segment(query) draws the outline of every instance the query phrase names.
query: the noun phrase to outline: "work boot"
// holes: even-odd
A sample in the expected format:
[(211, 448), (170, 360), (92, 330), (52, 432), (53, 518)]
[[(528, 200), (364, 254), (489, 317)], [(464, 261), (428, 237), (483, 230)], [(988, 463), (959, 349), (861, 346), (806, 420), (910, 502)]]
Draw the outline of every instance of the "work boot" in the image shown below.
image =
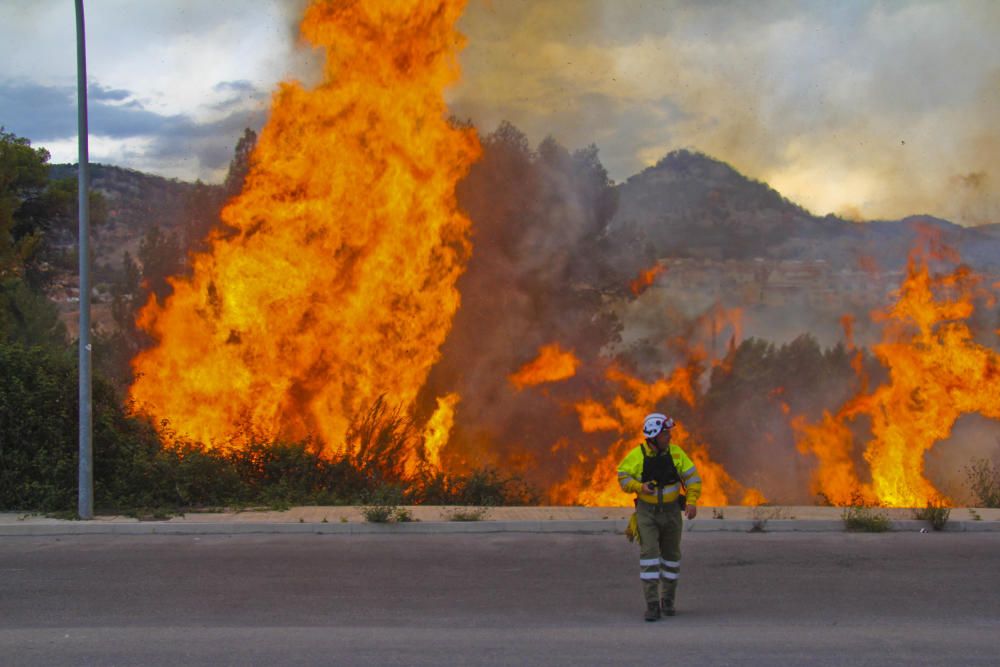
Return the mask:
[(660, 608), (663, 616), (674, 616), (676, 612), (673, 599), (667, 598), (662, 598), (660, 601)]
[(648, 622), (653, 622), (657, 620), (661, 617), (660, 608), (656, 602), (648, 603), (644, 618)]

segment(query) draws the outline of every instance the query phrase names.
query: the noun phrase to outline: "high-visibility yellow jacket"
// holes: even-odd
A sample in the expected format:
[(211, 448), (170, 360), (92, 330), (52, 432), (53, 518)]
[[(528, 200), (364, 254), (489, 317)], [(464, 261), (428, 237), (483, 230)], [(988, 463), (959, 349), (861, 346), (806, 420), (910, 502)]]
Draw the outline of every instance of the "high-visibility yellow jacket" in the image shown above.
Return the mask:
[[(628, 493), (636, 493), (638, 500), (652, 504), (674, 502), (681, 491), (681, 484), (677, 483), (662, 488), (662, 497), (657, 494), (651, 495), (643, 493), (641, 480), (645, 456), (666, 456), (668, 452), (658, 452), (644, 441), (632, 450), (623, 458), (618, 467), (618, 478), (621, 488)], [(695, 504), (702, 490), (702, 481), (693, 462), (681, 448), (671, 443), (669, 447), (669, 453), (679, 474), (685, 485), (688, 504)]]

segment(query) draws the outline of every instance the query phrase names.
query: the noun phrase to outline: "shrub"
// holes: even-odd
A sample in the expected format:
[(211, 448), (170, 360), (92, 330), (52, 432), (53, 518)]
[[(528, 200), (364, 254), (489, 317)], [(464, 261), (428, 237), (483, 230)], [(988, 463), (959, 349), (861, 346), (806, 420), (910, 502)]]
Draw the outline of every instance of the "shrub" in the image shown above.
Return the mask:
[(1000, 467), (989, 459), (983, 458), (973, 460), (965, 469), (969, 487), (978, 506), (990, 508), (1000, 507)]
[(2, 277), (0, 281), (0, 343), (9, 344), (19, 343), (24, 346), (42, 346), (48, 349), (57, 350), (66, 350), (66, 332), (64, 324), (60, 320), (56, 306), (39, 291), (32, 289), (28, 283), (20, 278)]
[(266, 442), (262, 439), (254, 438), (239, 448), (231, 448), (226, 455), (233, 467), (246, 499), (270, 505), (316, 504), (337, 504), (340, 499), (332, 490), (338, 488), (344, 468), (323, 455), (321, 447), (310, 439), (297, 442)]
[(385, 484), (397, 484), (405, 477), (406, 457), (399, 454), (415, 450), (420, 435), (412, 420), (405, 415), (401, 407), (390, 408), (381, 395), (373, 404), (371, 408), (352, 423), (346, 435), (346, 450), (351, 453), (344, 457), (344, 461), (360, 474), (365, 483), (365, 490), (370, 492)]
[(412, 520), (412, 516), (408, 510), (400, 506), (403, 501), (404, 493), (399, 487), (386, 485), (366, 494), (364, 504), (361, 508), (361, 512), (366, 521), (377, 523), (400, 522), (406, 522)]
[(862, 532), (884, 532), (890, 529), (891, 523), (886, 513), (876, 507), (860, 504), (853, 504), (843, 509), (842, 518), (848, 531)]
[(450, 521), (458, 521), (462, 522), (473, 521), (481, 521), (487, 519), (490, 511), (489, 507), (455, 507), (443, 513), (446, 519)]
[(0, 509), (66, 510), (75, 506), (78, 468), (78, 404), (76, 370), (68, 355), (57, 355), (37, 347), (26, 347), (19, 343), (0, 345), (0, 433)]
[(751, 514), (751, 518), (753, 522), (750, 532), (766, 532), (767, 522), (773, 519), (776, 520), (784, 518), (784, 513), (780, 507), (772, 507), (765, 505), (758, 505), (753, 507)]
[(484, 506), (530, 505), (538, 504), (540, 496), (537, 490), (515, 475), (505, 476), (495, 469), (488, 467), (473, 470), (466, 474), (451, 474), (424, 467), (419, 470), (412, 482), (412, 498), (417, 504), (446, 505)]
[(950, 515), (950, 509), (942, 504), (936, 504), (928, 501), (926, 508), (913, 509), (914, 518), (921, 520), (927, 520), (935, 531), (941, 531), (946, 524)]
[(526, 482), (516, 475), (507, 477), (502, 476), (495, 468), (487, 467), (472, 471), (469, 475), (459, 478), (457, 486), (460, 504), (487, 506), (518, 505), (529, 505), (538, 504), (540, 500), (540, 494)]
[(216, 507), (256, 502), (253, 492), (240, 476), (238, 469), (223, 451), (207, 449), (198, 442), (176, 441), (170, 446), (160, 448), (155, 458), (164, 493), (171, 505), (183, 507)]

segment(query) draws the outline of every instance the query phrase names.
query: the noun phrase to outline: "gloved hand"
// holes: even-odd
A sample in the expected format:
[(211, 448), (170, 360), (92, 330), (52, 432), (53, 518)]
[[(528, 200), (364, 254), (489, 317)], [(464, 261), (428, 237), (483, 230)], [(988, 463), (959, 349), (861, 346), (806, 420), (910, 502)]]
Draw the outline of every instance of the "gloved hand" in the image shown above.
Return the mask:
[(697, 507), (692, 504), (688, 504), (684, 511), (686, 517), (690, 520), (695, 518), (697, 514)]

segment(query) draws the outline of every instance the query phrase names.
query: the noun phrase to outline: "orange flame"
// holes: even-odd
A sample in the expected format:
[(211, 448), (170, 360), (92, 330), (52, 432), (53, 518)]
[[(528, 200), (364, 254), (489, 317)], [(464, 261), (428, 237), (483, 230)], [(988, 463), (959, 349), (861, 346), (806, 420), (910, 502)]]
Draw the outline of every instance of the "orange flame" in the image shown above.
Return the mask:
[(224, 230), (214, 235), (209, 253), (195, 256), (191, 279), (173, 281), (174, 293), (163, 305), (152, 300), (140, 313), (139, 322), (159, 343), (132, 361), (137, 377), (130, 394), (140, 407), (187, 435), (209, 444), (224, 441), (239, 423), (250, 423), (272, 437), (318, 436), (329, 452), (345, 450), (344, 436), (353, 417), (384, 396), (387, 402), (409, 408), (438, 354), (460, 300), (455, 285), (469, 253), (469, 220), (457, 211), (454, 189), (481, 151), (474, 131), (449, 124), (441, 91), (458, 77), (457, 52), (464, 40), (454, 29), (465, 0), (394, 0), (350, 2), (315, 1), (308, 7), (300, 28), (305, 39), (327, 50), (324, 82), (311, 91), (294, 82), (282, 84), (274, 97), (269, 120), (260, 136), (244, 191), (223, 210)]
[(528, 386), (533, 386), (544, 383), (560, 381), (574, 376), (580, 363), (572, 351), (565, 351), (556, 343), (555, 343), (541, 347), (538, 357), (523, 366), (515, 373), (509, 376), (511, 383), (520, 390)]
[[(571, 468), (566, 479), (550, 488), (550, 496), (562, 502), (590, 506), (629, 506), (633, 497), (622, 492), (617, 479), (617, 465), (626, 454), (642, 440), (635, 434), (645, 415), (656, 410), (659, 403), (670, 397), (676, 397), (694, 407), (695, 395), (693, 384), (695, 373), (692, 367), (683, 366), (675, 369), (669, 377), (646, 383), (614, 367), (606, 372), (608, 379), (623, 387), (631, 396), (631, 401), (617, 395), (610, 409), (592, 400), (581, 401), (574, 406), (579, 416), (582, 429), (586, 432), (607, 431), (617, 438), (605, 454), (597, 456), (578, 455), (576, 464)], [(710, 455), (706, 445), (695, 440), (681, 423), (673, 431), (674, 441), (687, 452), (698, 469), (703, 482), (702, 493), (699, 503), (710, 505), (726, 505), (729, 497), (725, 489), (739, 491), (743, 489)], [(755, 489), (750, 498), (764, 498)]]
[[(819, 463), (812, 488), (838, 506), (855, 502), (858, 498), (887, 506), (918, 507), (945, 499), (923, 475), (924, 454), (939, 441), (947, 438), (959, 415), (975, 412), (994, 419), (1000, 418), (1000, 358), (995, 351), (975, 343), (966, 321), (972, 314), (977, 279), (964, 269), (939, 277), (930, 276), (926, 262), (914, 255), (910, 260), (906, 277), (897, 294), (897, 302), (880, 315), (885, 324), (882, 343), (873, 347), (875, 355), (889, 369), (889, 381), (869, 393), (865, 388), (833, 415), (826, 413), (820, 424), (810, 425), (799, 419), (793, 420), (800, 452), (815, 455)], [(871, 438), (862, 454), (870, 469), (871, 483), (863, 482), (855, 464), (853, 434), (847, 423), (863, 415), (871, 420)]]
[(593, 400), (585, 400), (578, 403), (574, 406), (578, 414), (581, 427), (584, 432), (589, 433), (600, 431), (619, 431), (624, 429), (620, 422), (610, 414), (605, 406)]
[(457, 393), (451, 393), (446, 396), (437, 399), (437, 408), (427, 423), (424, 433), (424, 451), (425, 459), (429, 465), (436, 469), (441, 469), (441, 451), (448, 441), (454, 422), (455, 407), (461, 398)]
[(658, 276), (667, 270), (666, 265), (658, 264), (640, 272), (639, 276), (630, 283), (630, 289), (634, 296), (638, 296), (655, 281)]

